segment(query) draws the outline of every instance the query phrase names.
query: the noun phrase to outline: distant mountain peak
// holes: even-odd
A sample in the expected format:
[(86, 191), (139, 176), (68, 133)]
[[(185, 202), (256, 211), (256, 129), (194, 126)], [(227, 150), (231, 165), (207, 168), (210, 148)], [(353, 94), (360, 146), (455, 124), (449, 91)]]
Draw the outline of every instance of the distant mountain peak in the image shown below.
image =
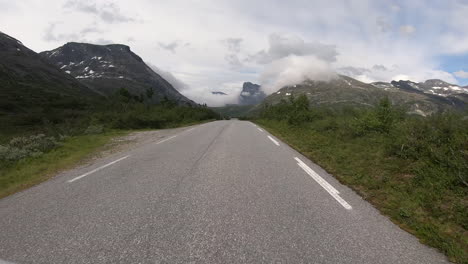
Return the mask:
[(214, 95), (228, 95), (226, 93), (219, 91), (212, 91), (211, 93)]
[(266, 96), (266, 94), (261, 90), (261, 86), (257, 84), (255, 84), (251, 82), (244, 82), (243, 85), (242, 90), (240, 94), (240, 104), (245, 105), (252, 105), (260, 103)]

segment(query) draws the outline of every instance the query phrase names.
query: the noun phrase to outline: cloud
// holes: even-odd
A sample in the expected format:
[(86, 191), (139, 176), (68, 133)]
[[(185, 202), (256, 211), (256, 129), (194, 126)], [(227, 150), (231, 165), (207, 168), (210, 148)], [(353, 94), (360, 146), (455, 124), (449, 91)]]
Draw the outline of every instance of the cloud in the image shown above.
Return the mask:
[(43, 34), (43, 40), (50, 42), (59, 42), (63, 45), (63, 42), (72, 42), (70, 41), (78, 42), (89, 43), (101, 45), (111, 44), (115, 43), (112, 40), (101, 37), (95, 38), (88, 38), (87, 35), (91, 33), (98, 33), (103, 32), (97, 28), (95, 24), (86, 27), (81, 30), (77, 31), (77, 33), (57, 33), (56, 27), (63, 24), (63, 22), (53, 22), (48, 25), (45, 30)]
[(63, 7), (73, 9), (77, 11), (88, 13), (99, 14), (97, 6), (95, 2), (87, 1), (73, 0), (69, 0), (64, 3)]
[(337, 76), (330, 66), (328, 62), (317, 58), (315, 55), (300, 56), (294, 55), (289, 55), (289, 56), (276, 60), (268, 65), (260, 76), (260, 80), (262, 88), (267, 94), (270, 94), (285, 86), (290, 85), (299, 84), (306, 80), (329, 81)]
[(468, 79), (468, 73), (467, 71), (459, 70), (461, 71), (454, 72), (454, 75), (459, 78)]
[(409, 35), (413, 34), (416, 30), (416, 28), (414, 26), (410, 25), (402, 25), (404, 26), (400, 26), (400, 33), (401, 33), (405, 35)]
[(238, 69), (242, 67), (243, 65), (238, 55), (241, 50), (241, 44), (243, 40), (242, 38), (229, 38), (221, 40), (221, 43), (225, 46), (226, 46), (228, 52), (227, 53), (224, 57), (225, 60), (228, 64), (231, 69)]
[(349, 66), (345, 67), (342, 67), (337, 69), (337, 72), (344, 75), (351, 76), (355, 76), (362, 75), (366, 73), (370, 72), (370, 70), (365, 68), (360, 67), (356, 67)]
[(240, 50), (241, 44), (243, 40), (242, 38), (229, 38), (222, 40), (222, 43), (226, 45), (228, 49), (229, 52), (236, 53), (240, 52)]
[[(224, 106), (227, 104), (239, 104), (239, 96), (241, 92), (242, 88), (242, 82), (225, 82), (227, 83), (222, 83), (215, 88), (203, 87), (198, 87), (191, 89), (185, 90), (180, 93), (195, 101), (201, 103), (205, 103), (209, 106), (216, 107)], [(215, 94), (211, 93), (214, 91), (225, 92), (227, 94), (222, 96)]]
[(158, 46), (163, 49), (169, 51), (173, 53), (175, 53), (177, 48), (179, 47), (179, 41), (175, 41), (168, 43), (158, 42)]
[(135, 20), (123, 14), (122, 13), (118, 5), (112, 2), (99, 5), (94, 1), (69, 0), (64, 3), (63, 8), (95, 15), (97, 17), (98, 17), (103, 21), (109, 23), (118, 23), (131, 22)]
[(383, 65), (382, 65), (378, 64), (380, 65), (375, 65), (371, 68), (374, 70), (376, 70), (385, 71), (389, 69)]
[(249, 60), (262, 64), (267, 64), (279, 59), (287, 57), (291, 55), (302, 56), (314, 55), (317, 58), (324, 61), (331, 62), (335, 61), (338, 54), (334, 45), (328, 45), (317, 42), (306, 42), (299, 36), (274, 33), (269, 36), (269, 46), (268, 50), (262, 50), (255, 54), (250, 56)]
[(81, 38), (79, 34), (73, 33), (66, 34), (60, 33), (60, 34), (55, 32), (55, 29), (58, 24), (61, 24), (58, 22), (54, 22), (56, 23), (50, 23), (45, 30), (43, 35), (43, 39), (50, 42), (51, 41), (59, 42), (70, 41), (72, 40), (77, 41)]
[(227, 54), (225, 57), (225, 59), (230, 66), (231, 69), (236, 69), (243, 66), (243, 64), (240, 60), (236, 54)]
[(171, 84), (174, 88), (180, 92), (181, 91), (189, 89), (188, 85), (177, 78), (171, 73), (163, 70), (151, 63), (147, 62), (146, 64), (155, 72), (160, 75), (160, 76)]
[(376, 21), (377, 26), (380, 32), (388, 32), (392, 30), (392, 25), (383, 17), (378, 17)]

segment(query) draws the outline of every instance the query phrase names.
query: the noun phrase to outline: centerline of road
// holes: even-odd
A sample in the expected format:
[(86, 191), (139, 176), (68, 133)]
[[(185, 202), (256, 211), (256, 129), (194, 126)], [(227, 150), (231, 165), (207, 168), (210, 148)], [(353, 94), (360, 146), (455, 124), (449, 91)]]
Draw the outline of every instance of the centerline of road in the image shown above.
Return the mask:
[(129, 157), (130, 157), (130, 155), (126, 155), (128, 156), (123, 157), (111, 162), (104, 165), (86, 173), (72, 179), (67, 182), (70, 183), (71, 183), (82, 178), (87, 176), (91, 174), (107, 167), (116, 163)]
[[(96, 172), (101, 170), (118, 162), (123, 160), (131, 156), (132, 155), (128, 155), (111, 162), (99, 167), (81, 175), (76, 177), (66, 182), (71, 183), (75, 181), (85, 177)], [(176, 137), (178, 136), (176, 135), (175, 135), (168, 138), (162, 140), (156, 143), (156, 144), (160, 144)], [(182, 132), (187, 132), (192, 131), (196, 127), (189, 129)]]

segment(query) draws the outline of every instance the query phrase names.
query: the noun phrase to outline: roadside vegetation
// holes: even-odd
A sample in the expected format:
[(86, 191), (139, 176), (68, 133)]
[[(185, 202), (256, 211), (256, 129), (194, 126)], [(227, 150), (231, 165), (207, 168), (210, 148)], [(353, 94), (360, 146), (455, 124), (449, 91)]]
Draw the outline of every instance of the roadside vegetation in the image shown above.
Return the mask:
[(157, 105), (148, 104), (145, 99), (149, 98), (154, 95), (150, 89), (146, 94), (138, 96), (132, 95), (125, 89), (121, 89), (111, 98), (103, 98), (99, 101), (76, 101), (69, 98), (54, 98), (49, 102), (43, 102), (40, 107), (34, 105), (17, 107), (11, 104), (9, 111), (0, 111), (0, 186), (0, 198), (43, 181), (59, 171), (70, 167), (108, 143), (115, 137), (124, 134), (133, 129), (162, 129), (194, 124), (211, 120), (220, 119), (220, 115), (205, 106), (178, 105), (174, 102), (166, 99)]
[(437, 248), (443, 252), (453, 261), (460, 263), (468, 263), (468, 121), (465, 115), (457, 113), (440, 113), (425, 117), (407, 115), (403, 109), (392, 106), (388, 99), (383, 100), (373, 108), (345, 108), (339, 109), (311, 108), (305, 95), (276, 104), (264, 106), (255, 122), (264, 127), (323, 167), (343, 183), (351, 187), (404, 229), (418, 237), (422, 242)]

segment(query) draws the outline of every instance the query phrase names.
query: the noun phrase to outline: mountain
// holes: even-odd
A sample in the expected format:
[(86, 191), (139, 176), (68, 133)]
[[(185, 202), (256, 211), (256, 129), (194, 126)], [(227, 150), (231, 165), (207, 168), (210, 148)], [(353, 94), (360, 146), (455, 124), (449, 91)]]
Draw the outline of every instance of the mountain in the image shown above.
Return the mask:
[(250, 82), (244, 82), (243, 84), (243, 88), (240, 94), (239, 103), (239, 104), (244, 105), (254, 105), (260, 103), (266, 96), (266, 94), (261, 90), (261, 86)]
[(212, 91), (211, 93), (214, 95), (228, 95), (226, 93), (218, 91)]
[[(0, 89), (1, 93), (0, 102), (0, 123), (7, 120), (18, 123), (24, 122), (28, 123), (41, 122), (41, 117), (44, 113), (65, 114), (62, 110), (65, 109), (72, 111), (86, 107), (86, 103), (87, 99), (99, 97), (100, 96), (71, 76), (65, 73), (44, 59), (38, 54), (25, 46), (19, 41), (12, 37), (0, 32)], [(27, 116), (30, 121), (24, 121), (21, 115)]]
[(195, 103), (181, 94), (168, 82), (150, 68), (144, 62), (139, 56), (132, 52), (128, 46), (119, 44), (105, 45), (98, 45), (72, 42), (53, 50), (40, 53), (40, 55), (91, 89), (98, 93), (108, 96), (114, 94), (121, 88), (126, 88), (132, 95), (145, 95), (148, 91), (153, 96), (148, 100), (153, 103), (158, 103), (166, 98), (175, 101), (179, 104), (195, 105)]
[(431, 79), (424, 82), (417, 83), (410, 81), (391, 81), (390, 85), (399, 89), (404, 90), (411, 92), (422, 92), (427, 94), (431, 94), (441, 96), (447, 96), (459, 94), (468, 94), (468, 88), (448, 83), (438, 79)]
[(381, 98), (388, 97), (394, 104), (406, 107), (409, 113), (419, 114), (424, 116), (439, 111), (447, 109), (467, 109), (468, 103), (468, 95), (464, 94), (459, 94), (443, 96), (428, 94), (418, 90), (417, 92), (410, 90), (400, 88), (392, 84), (380, 82), (380, 83), (367, 84), (343, 75), (338, 75), (337, 77), (327, 82), (323, 81), (315, 81), (309, 80), (299, 84), (285, 87), (267, 97), (263, 102), (269, 104), (275, 104), (291, 96), (296, 96), (301, 94), (305, 94), (313, 105), (343, 105), (374, 106)]

